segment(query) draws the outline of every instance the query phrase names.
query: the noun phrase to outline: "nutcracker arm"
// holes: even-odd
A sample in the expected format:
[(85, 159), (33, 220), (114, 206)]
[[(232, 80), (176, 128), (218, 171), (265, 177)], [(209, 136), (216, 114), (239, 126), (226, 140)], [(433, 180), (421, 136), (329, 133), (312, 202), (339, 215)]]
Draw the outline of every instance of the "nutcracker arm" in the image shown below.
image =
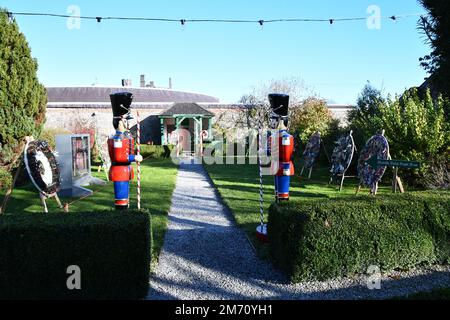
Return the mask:
[(128, 161), (131, 162), (141, 162), (143, 161), (143, 157), (140, 155), (129, 155), (128, 157)]
[(135, 157), (137, 156), (134, 155), (128, 155), (128, 162), (135, 162), (136, 161)]

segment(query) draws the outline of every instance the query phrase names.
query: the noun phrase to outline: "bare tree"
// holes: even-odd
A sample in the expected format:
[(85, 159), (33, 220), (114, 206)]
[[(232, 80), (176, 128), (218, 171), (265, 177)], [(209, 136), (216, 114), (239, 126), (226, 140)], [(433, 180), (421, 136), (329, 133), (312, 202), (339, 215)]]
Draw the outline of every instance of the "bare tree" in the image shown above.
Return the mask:
[(282, 93), (290, 95), (290, 110), (293, 110), (299, 106), (307, 97), (315, 95), (314, 91), (309, 87), (305, 83), (301, 78), (295, 77), (286, 77), (288, 78), (273, 79), (266, 83), (261, 83), (258, 85), (253, 87), (251, 93), (242, 96), (239, 102), (247, 106), (239, 111), (239, 119), (238, 123), (247, 127), (248, 128), (257, 128), (261, 124), (265, 127), (267, 126), (270, 109), (268, 98), (269, 93)]
[(251, 95), (255, 97), (259, 102), (268, 103), (268, 94), (273, 93), (282, 93), (290, 95), (290, 103), (294, 105), (300, 103), (308, 97), (314, 95), (315, 95), (313, 90), (305, 84), (304, 80), (298, 77), (286, 77), (279, 79), (273, 79), (266, 83), (261, 83), (257, 86), (253, 88)]

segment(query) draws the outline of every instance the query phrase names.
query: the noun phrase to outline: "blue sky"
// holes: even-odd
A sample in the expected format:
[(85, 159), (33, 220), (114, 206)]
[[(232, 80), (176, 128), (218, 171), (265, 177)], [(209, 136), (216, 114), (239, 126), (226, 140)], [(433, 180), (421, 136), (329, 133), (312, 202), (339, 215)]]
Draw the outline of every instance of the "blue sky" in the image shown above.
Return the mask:
[[(321, 96), (338, 103), (354, 103), (358, 94), (367, 81), (389, 93), (401, 93), (405, 88), (421, 84), (426, 75), (419, 65), (418, 59), (430, 51), (416, 27), (418, 18), (402, 19), (396, 22), (383, 20), (380, 30), (368, 30), (366, 21), (326, 23), (285, 23), (260, 25), (246, 24), (188, 24), (183, 27), (179, 23), (111, 21), (98, 22), (82, 20), (80, 29), (68, 30), (65, 19), (16, 16), (16, 18), (32, 49), (33, 56), (38, 59), (40, 80), (46, 85), (89, 85), (95, 82), (104, 85), (119, 85), (122, 78), (132, 78), (134, 86), (139, 84), (139, 75), (144, 74), (158, 86), (168, 86), (168, 78), (172, 77), (175, 89), (205, 93), (218, 97), (223, 102), (236, 102), (242, 95), (251, 91), (252, 86), (274, 79), (289, 77), (300, 77)], [(383, 16), (425, 12), (416, 0), (345, 0), (341, 1), (327, 0), (306, 1), (302, 0), (130, 0), (126, 1), (104, 0), (89, 1), (85, 0), (2, 0), (0, 5), (12, 11), (67, 13), (68, 5), (77, 5), (85, 16), (129, 16), (167, 18), (261, 19), (282, 18), (335, 18), (368, 16), (367, 9), (371, 4), (379, 6)]]

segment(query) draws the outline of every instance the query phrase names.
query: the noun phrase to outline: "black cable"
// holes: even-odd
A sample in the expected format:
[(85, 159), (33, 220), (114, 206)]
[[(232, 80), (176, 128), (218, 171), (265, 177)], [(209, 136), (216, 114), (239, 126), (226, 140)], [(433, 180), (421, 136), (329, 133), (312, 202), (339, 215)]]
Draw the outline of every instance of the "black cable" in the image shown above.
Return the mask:
[[(75, 18), (87, 20), (95, 20), (99, 23), (104, 20), (114, 20), (137, 21), (164, 22), (175, 22), (184, 25), (189, 22), (196, 23), (253, 23), (262, 25), (268, 23), (295, 22), (326, 22), (330, 24), (337, 22), (360, 21), (366, 20), (369, 18), (367, 17), (338, 18), (318, 19), (293, 18), (279, 19), (272, 19), (266, 20), (262, 19), (254, 20), (224, 19), (182, 19), (160, 18), (130, 17), (121, 17), (81, 16), (77, 16), (65, 14), (42, 13), (24, 12), (6, 12), (8, 17), (17, 16), (38, 16), (43, 17), (66, 18)], [(387, 19), (395, 21), (401, 18), (418, 17), (424, 17), (424, 14), (405, 14), (403, 15), (396, 15), (381, 17), (380, 18), (385, 20)]]

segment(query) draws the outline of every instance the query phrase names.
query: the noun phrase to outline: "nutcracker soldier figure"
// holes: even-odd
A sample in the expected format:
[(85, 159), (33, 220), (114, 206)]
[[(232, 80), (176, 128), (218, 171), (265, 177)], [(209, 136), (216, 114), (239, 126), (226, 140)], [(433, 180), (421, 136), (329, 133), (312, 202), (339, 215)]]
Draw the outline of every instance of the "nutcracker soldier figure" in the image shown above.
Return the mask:
[[(275, 196), (276, 203), (289, 200), (290, 177), (294, 175), (294, 166), (291, 160), (294, 147), (294, 137), (287, 132), (289, 96), (284, 94), (269, 94), (269, 101), (271, 110), (269, 124), (270, 129), (267, 133), (267, 146), (263, 148), (271, 160), (270, 167), (272, 176), (274, 174)], [(256, 229), (256, 235), (259, 240), (263, 242), (268, 242), (267, 226), (264, 222), (263, 193), (263, 183), (262, 164), (260, 159), (259, 163), (260, 185), (260, 213), (261, 223)], [(262, 147), (263, 143), (261, 140), (262, 128), (259, 135), (260, 137), (259, 145)]]
[(288, 114), (289, 96), (284, 94), (269, 94), (269, 100), (271, 109), (270, 122), (272, 129), (276, 129), (275, 132), (270, 139), (270, 142), (272, 158), (271, 170), (275, 177), (275, 198), (277, 202), (289, 200), (290, 179), (294, 174), (294, 166), (291, 160), (294, 147), (294, 137), (287, 132), (288, 118)]
[(132, 93), (126, 92), (110, 94), (111, 103), (113, 112), (113, 125), (116, 130), (115, 135), (108, 139), (108, 148), (111, 161), (111, 166), (109, 174), (110, 180), (114, 182), (115, 206), (116, 210), (126, 210), (129, 206), (129, 181), (133, 179), (134, 175), (131, 162), (142, 162), (142, 156), (134, 154), (134, 140), (128, 128), (128, 121), (132, 118), (130, 114), (131, 105), (133, 97)]

